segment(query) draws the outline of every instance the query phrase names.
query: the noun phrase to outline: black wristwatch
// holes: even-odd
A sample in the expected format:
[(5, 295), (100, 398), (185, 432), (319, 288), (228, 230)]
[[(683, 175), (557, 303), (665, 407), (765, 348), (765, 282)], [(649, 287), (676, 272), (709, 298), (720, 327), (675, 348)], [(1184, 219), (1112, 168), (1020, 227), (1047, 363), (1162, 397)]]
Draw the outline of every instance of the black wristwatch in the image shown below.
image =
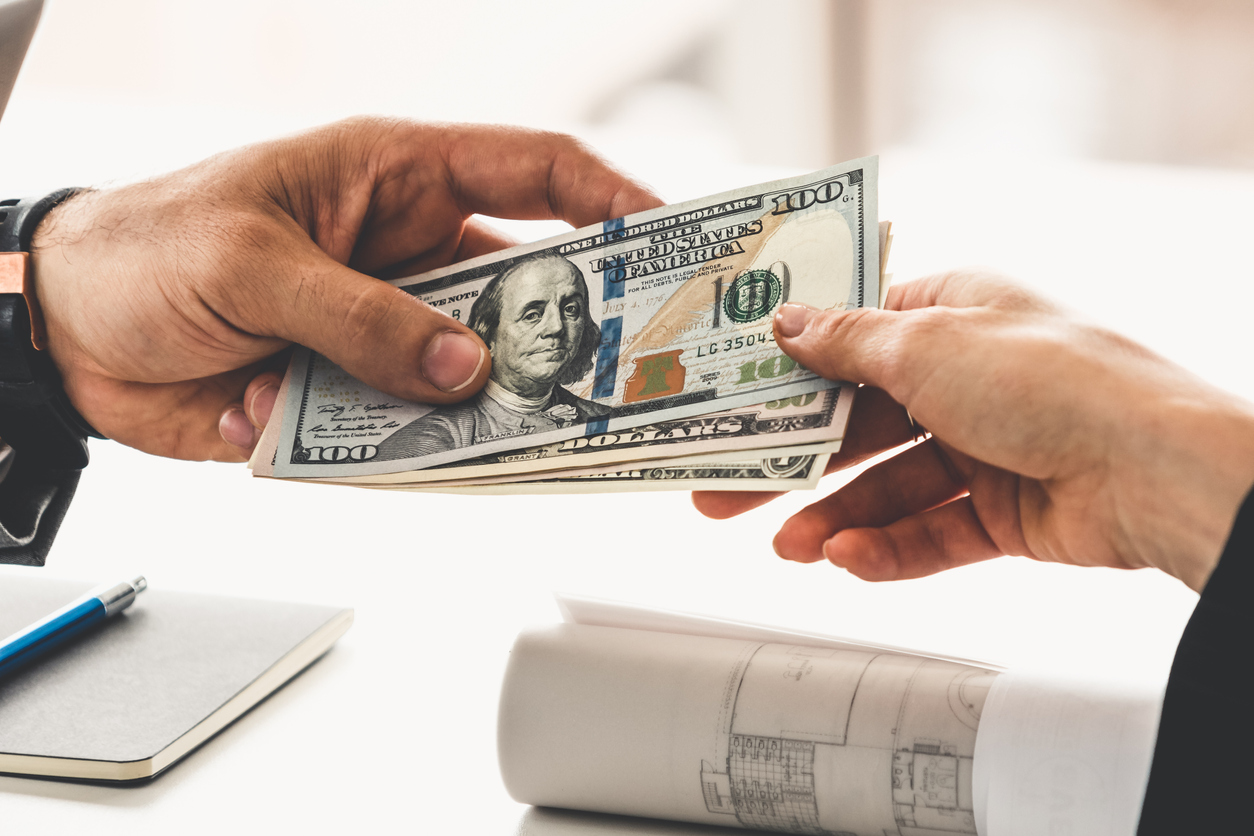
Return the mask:
[(102, 438), (72, 406), (62, 387), (60, 376), (47, 351), (42, 317), (34, 290), (30, 254), (31, 238), (46, 214), (79, 190), (66, 188), (41, 198), (0, 201), (0, 439), (8, 448), (5, 477), (0, 484), (0, 563), (42, 563), (76, 486), (79, 474), (88, 462), (87, 436)]

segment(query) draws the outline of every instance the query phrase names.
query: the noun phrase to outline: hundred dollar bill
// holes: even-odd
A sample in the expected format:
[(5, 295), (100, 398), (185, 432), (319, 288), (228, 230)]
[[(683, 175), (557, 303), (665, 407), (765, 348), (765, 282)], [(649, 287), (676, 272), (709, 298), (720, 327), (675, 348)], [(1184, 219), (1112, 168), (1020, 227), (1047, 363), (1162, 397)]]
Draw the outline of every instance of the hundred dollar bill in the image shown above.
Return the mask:
[[(301, 480), (351, 485), (440, 483), (449, 486), (525, 480), (543, 472), (548, 479), (563, 475), (585, 475), (593, 468), (618, 472), (625, 463), (649, 461), (637, 467), (658, 467), (660, 454), (667, 454), (666, 463), (688, 463), (705, 453), (726, 455), (726, 451), (755, 451), (746, 458), (771, 457), (761, 449), (769, 444), (776, 457), (838, 450), (856, 387), (844, 384), (835, 389), (674, 421), (655, 424), (480, 457), (421, 470), (377, 475)], [(285, 378), (277, 400), (278, 406), (250, 464), (258, 475), (269, 475), (276, 450), (275, 443), (289, 378)], [(890, 221), (879, 222), (880, 271), (880, 307), (891, 281), (884, 272), (892, 239)], [(810, 443), (810, 449), (785, 447)], [(826, 447), (811, 442), (827, 441)]]
[(584, 470), (595, 466), (619, 471), (626, 463), (672, 457), (717, 454), (726, 459), (729, 452), (827, 442), (839, 445), (857, 387), (845, 383), (836, 388), (704, 415), (649, 424), (623, 430), (587, 435), (533, 447), (487, 455), (422, 470), (385, 474), (331, 478), (341, 484), (415, 484), (433, 482), (476, 482), (487, 479), (512, 481), (548, 471)]
[(365, 476), (423, 469), (442, 464), (803, 395), (836, 386), (799, 367), (774, 344), (770, 316), (786, 300), (823, 308), (875, 306), (880, 298), (876, 158), (866, 158), (819, 172), (636, 214), (395, 282), (398, 287), (467, 324), (482, 336), (494, 355), (492, 376), (482, 393), (459, 405), (433, 406), (400, 401), (367, 387), (315, 352), (299, 350), (293, 358), (271, 469), (273, 476), (303, 478)]
[[(724, 463), (731, 461), (744, 462), (795, 457), (839, 452), (843, 441), (836, 440), (820, 443), (738, 450), (716, 453), (659, 457), (629, 462), (621, 462), (592, 467), (566, 468), (557, 470), (481, 477), (470, 479), (451, 479), (439, 481), (371, 483), (349, 482), (348, 484), (360, 486), (433, 487), (460, 487), (554, 480), (593, 475), (630, 469), (648, 469)], [(345, 484), (334, 480), (321, 479), (311, 481)], [(740, 490), (729, 485), (728, 490)]]
[(811, 490), (817, 487), (831, 453), (815, 454), (750, 460), (650, 466), (576, 476), (545, 478), (510, 483), (470, 486), (425, 485), (419, 486), (364, 486), (378, 489), (417, 492), (487, 495), (536, 494), (573, 494), (673, 490), (749, 490), (772, 491)]

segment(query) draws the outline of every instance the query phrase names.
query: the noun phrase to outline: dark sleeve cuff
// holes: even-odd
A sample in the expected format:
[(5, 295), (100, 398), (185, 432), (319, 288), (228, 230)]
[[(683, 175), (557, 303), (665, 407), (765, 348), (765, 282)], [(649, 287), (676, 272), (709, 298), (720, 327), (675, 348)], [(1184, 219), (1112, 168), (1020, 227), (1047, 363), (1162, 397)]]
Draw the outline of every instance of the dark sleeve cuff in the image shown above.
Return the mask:
[(72, 499), (81, 474), (80, 470), (49, 469), (37, 466), (23, 466), (19, 455), (0, 484), (0, 564), (43, 565), (54, 538)]
[(1251, 642), (1254, 638), (1254, 506), (1254, 491), (1245, 499), (1221, 557), (1183, 633), (1172, 666), (1165, 697), (1153, 759), (1137, 836), (1166, 834), (1250, 832), (1250, 817), (1242, 802), (1250, 788), (1251, 753), (1254, 749), (1254, 714), (1251, 710)]

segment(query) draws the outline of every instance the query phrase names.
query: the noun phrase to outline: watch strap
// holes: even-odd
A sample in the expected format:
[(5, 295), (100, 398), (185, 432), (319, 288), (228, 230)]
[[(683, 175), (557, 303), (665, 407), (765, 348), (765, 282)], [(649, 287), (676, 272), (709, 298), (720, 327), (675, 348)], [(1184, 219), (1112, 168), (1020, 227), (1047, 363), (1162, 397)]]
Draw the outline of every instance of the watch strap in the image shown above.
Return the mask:
[(46, 467), (82, 470), (88, 463), (87, 438), (90, 428), (69, 403), (56, 369), (47, 353), (34, 349), (29, 340), (30, 327), (29, 312), (22, 295), (14, 293), (0, 293), (0, 438), (14, 449), (19, 458), (43, 463)]
[(0, 200), (0, 252), (29, 252), (36, 228), (46, 215), (51, 210), (83, 190), (77, 186), (58, 190), (42, 197)]
[(57, 469), (81, 470), (88, 462), (86, 436), (102, 437), (72, 406), (63, 389), (59, 374), (49, 354), (42, 349), (42, 320), (33, 286), (28, 252), (36, 229), (47, 213), (80, 190), (63, 189), (40, 198), (0, 201), (0, 439), (12, 447), (24, 468), (34, 465)]

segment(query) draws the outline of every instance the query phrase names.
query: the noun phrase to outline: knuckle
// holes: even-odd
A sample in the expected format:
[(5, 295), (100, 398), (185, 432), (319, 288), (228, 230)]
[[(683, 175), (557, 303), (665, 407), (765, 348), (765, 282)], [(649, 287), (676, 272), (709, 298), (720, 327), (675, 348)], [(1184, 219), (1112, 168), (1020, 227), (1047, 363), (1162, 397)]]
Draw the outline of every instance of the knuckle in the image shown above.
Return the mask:
[(852, 311), (826, 311), (815, 317), (807, 327), (813, 330), (814, 336), (825, 343), (834, 341), (847, 339), (851, 336), (855, 336), (866, 316), (866, 309), (857, 309)]
[(880, 311), (873, 309), (858, 309), (838, 318), (830, 324), (832, 339), (857, 348), (857, 355), (860, 365), (875, 369), (881, 375), (888, 371), (887, 363), (891, 361), (891, 351), (887, 351), (888, 335), (883, 327), (883, 316)]
[(418, 126), (413, 121), (398, 117), (391, 117), (376, 115), (356, 115), (338, 121), (329, 126), (330, 137), (333, 142), (345, 136), (358, 139), (365, 139), (383, 136), (399, 131), (412, 130)]
[(987, 303), (991, 307), (1001, 308), (1013, 311), (1044, 311), (1054, 309), (1053, 304), (1026, 287), (1006, 277), (993, 275), (989, 277)]
[(984, 306), (1019, 311), (1053, 310), (1053, 304), (1017, 280), (995, 269), (977, 266), (947, 271), (934, 277), (934, 281), (946, 287), (962, 306)]
[(944, 308), (926, 308), (892, 315), (891, 327), (875, 329), (865, 336), (867, 362), (873, 365), (877, 377), (896, 399), (909, 397), (922, 371), (931, 366), (931, 361), (945, 352), (954, 352), (957, 337), (952, 326), (954, 311)]
[(895, 339), (899, 344), (899, 351), (910, 354), (929, 351), (938, 344), (949, 340), (950, 322), (954, 314), (949, 308), (928, 308), (911, 312), (898, 318)]
[(540, 134), (554, 144), (559, 150), (593, 158), (600, 159), (599, 155), (590, 144), (575, 136), (564, 132), (552, 131), (544, 131)]
[(409, 298), (400, 293), (400, 300), (395, 294), (381, 293), (372, 288), (355, 296), (341, 312), (339, 324), (339, 331), (347, 347), (365, 343), (376, 344), (380, 341), (391, 343), (396, 336), (398, 303), (402, 301), (408, 302)]

